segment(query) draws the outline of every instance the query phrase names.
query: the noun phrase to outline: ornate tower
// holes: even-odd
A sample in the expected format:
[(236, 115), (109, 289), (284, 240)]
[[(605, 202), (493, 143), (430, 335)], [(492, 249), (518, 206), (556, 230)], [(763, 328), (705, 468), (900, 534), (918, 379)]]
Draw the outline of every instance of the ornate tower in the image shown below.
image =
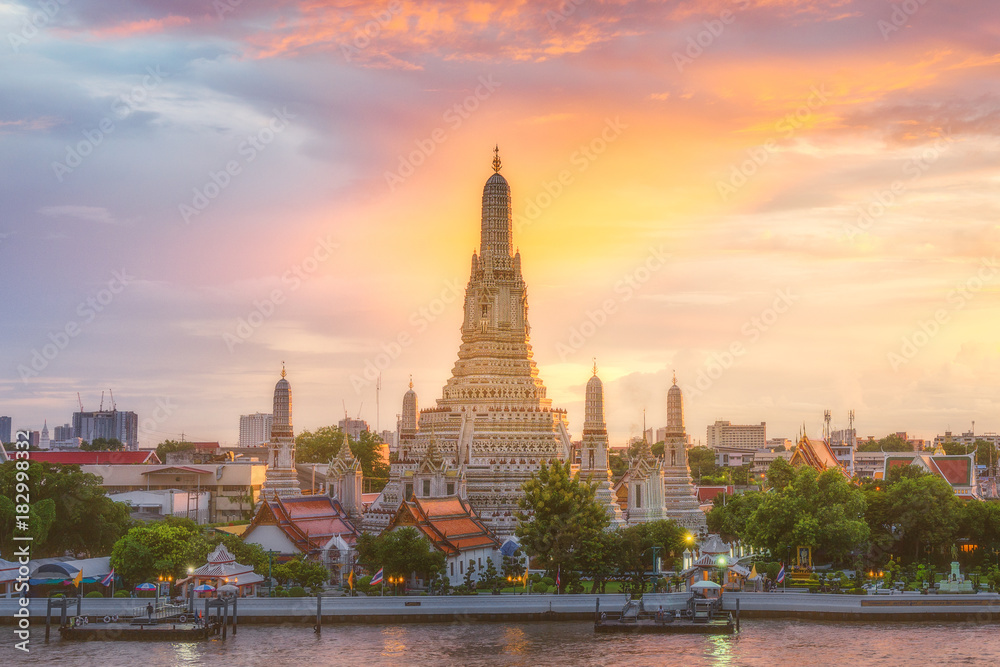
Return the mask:
[(299, 495), (301, 493), (295, 468), (295, 446), (292, 422), (292, 400), (289, 382), (285, 379), (286, 373), (283, 363), (281, 378), (275, 385), (273, 401), (273, 417), (270, 440), (268, 444), (269, 452), (268, 465), (261, 493), (262, 497)]
[(404, 395), (403, 399), (399, 430), (398, 445), (397, 449), (400, 458), (406, 459), (408, 451), (412, 446), (418, 430), (418, 414), (419, 416), (417, 395), (413, 389), (412, 377), (411, 377), (408, 390)]
[(480, 252), (472, 254), (470, 279), (466, 289), (458, 359), (435, 407), (419, 412), (418, 429), (404, 461), (401, 442), (399, 459), (383, 492), (366, 514), (363, 529), (373, 531), (386, 527), (398, 508), (406, 491), (403, 470), (414, 471), (433, 438), (444, 460), (457, 469), (466, 466), (468, 500), (485, 524), (501, 538), (514, 533), (522, 483), (545, 461), (562, 461), (570, 458), (571, 447), (565, 410), (553, 408), (535, 364), (529, 338), (527, 288), (521, 273), (521, 257), (513, 248), (510, 186), (502, 175), (498, 149), (494, 149), (493, 174), (487, 179), (482, 196)]
[(604, 406), (603, 384), (597, 374), (597, 366), (595, 361), (593, 375), (587, 383), (585, 401), (585, 418), (581, 445), (580, 480), (596, 484), (596, 498), (607, 507), (612, 527), (620, 527), (624, 522), (620, 507), (616, 501), (611, 482), (611, 473), (608, 460), (608, 451), (609, 447)]
[(327, 474), (329, 496), (337, 499), (352, 518), (359, 521), (363, 511), (363, 475), (360, 463), (351, 451), (346, 433), (336, 456), (330, 462)]
[(694, 486), (691, 479), (687, 461), (687, 436), (685, 432), (683, 416), (683, 397), (675, 375), (667, 396), (668, 421), (664, 446), (663, 468), (664, 482), (664, 500), (667, 517), (674, 520), (682, 526), (697, 534), (704, 534), (707, 530), (705, 515), (700, 509)]
[(43, 450), (49, 450), (51, 445), (50, 436), (47, 426), (47, 418), (44, 422), (42, 431), (41, 431), (39, 443), (39, 448)]

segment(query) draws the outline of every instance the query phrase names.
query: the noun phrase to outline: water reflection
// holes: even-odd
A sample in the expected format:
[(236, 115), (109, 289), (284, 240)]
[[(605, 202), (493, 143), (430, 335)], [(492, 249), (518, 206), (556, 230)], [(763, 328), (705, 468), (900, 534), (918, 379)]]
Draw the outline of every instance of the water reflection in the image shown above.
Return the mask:
[(524, 630), (521, 626), (509, 626), (504, 628), (503, 645), (504, 643), (503, 654), (522, 655), (526, 653), (529, 643), (526, 638)]

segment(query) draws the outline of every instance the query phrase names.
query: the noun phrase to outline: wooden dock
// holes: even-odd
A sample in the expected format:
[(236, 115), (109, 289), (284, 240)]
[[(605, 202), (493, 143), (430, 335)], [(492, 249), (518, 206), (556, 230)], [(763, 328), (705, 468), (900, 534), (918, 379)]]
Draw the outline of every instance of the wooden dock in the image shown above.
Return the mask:
[(219, 633), (220, 625), (216, 623), (206, 624), (187, 623), (164, 623), (135, 625), (130, 623), (98, 623), (74, 626), (67, 625), (59, 628), (61, 639), (83, 641), (106, 640), (159, 641), (199, 641)]
[(625, 621), (618, 619), (607, 619), (595, 622), (595, 633), (657, 634), (689, 634), (730, 635), (736, 632), (735, 624), (731, 618), (717, 618), (705, 622), (697, 623), (690, 620), (680, 619), (669, 622), (659, 621), (652, 619), (639, 619), (631, 621)]

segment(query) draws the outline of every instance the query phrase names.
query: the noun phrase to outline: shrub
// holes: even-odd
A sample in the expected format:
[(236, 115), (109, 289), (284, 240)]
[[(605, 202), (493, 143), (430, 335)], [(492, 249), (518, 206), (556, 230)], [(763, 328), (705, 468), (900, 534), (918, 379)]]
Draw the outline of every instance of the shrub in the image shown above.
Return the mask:
[(541, 579), (541, 583), (542, 583), (548, 586), (554, 586), (555, 583), (553, 578), (551, 577), (546, 576)]
[(532, 592), (538, 594), (544, 594), (549, 591), (549, 587), (544, 581), (534, 584), (532, 587)]
[(857, 587), (853, 589), (852, 589), (851, 593), (855, 595), (866, 595), (866, 591), (862, 588), (861, 587)]
[(98, 591), (92, 591), (83, 596), (86, 598), (102, 598), (104, 597), (102, 593)]
[(116, 598), (125, 598), (129, 597), (129, 595), (127, 591), (121, 590), (119, 590), (114, 593), (113, 597)]
[(306, 592), (304, 588), (300, 586), (294, 586), (289, 589), (288, 594), (289, 597), (306, 597)]

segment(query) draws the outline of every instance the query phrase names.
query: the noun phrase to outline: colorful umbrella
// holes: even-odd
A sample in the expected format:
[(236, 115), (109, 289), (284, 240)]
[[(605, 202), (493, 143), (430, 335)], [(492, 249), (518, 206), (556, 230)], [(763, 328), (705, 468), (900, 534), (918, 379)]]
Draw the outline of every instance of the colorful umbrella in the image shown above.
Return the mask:
[(155, 584), (146, 582), (148, 583), (143, 583), (136, 586), (134, 590), (145, 591), (151, 591), (156, 590), (157, 586)]
[(193, 590), (197, 592), (214, 591), (216, 590), (213, 586), (206, 584), (200, 584), (202, 585), (195, 586)]

